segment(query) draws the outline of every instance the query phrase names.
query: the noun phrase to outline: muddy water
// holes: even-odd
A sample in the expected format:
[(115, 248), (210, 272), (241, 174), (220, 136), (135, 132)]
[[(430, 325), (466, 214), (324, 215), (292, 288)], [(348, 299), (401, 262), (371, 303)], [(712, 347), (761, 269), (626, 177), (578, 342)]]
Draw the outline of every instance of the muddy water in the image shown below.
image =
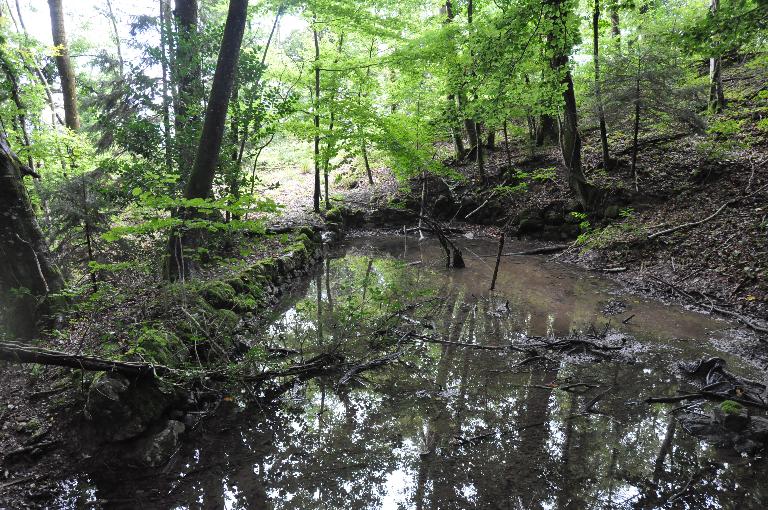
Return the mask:
[[(62, 482), (59, 507), (191, 508), (358, 509), (751, 508), (768, 508), (767, 464), (703, 443), (685, 433), (670, 414), (673, 405), (646, 405), (642, 398), (670, 394), (687, 385), (673, 368), (678, 360), (698, 359), (705, 353), (728, 358), (732, 370), (755, 375), (752, 368), (718, 351), (709, 340), (728, 341), (732, 325), (712, 318), (621, 293), (618, 287), (605, 279), (538, 257), (505, 257), (494, 293), (488, 291), (496, 244), (477, 240), (462, 240), (467, 269), (444, 270), (439, 245), (410, 238), (363, 238), (349, 241), (343, 251), (295, 294), (264, 335), (269, 345), (299, 351), (292, 362), (331, 350), (354, 360), (369, 360), (400, 349), (403, 353), (398, 361), (355, 378), (343, 388), (337, 385), (341, 374), (328, 374), (297, 386), (275, 407), (263, 408), (237, 391), (187, 435), (185, 444), (165, 469), (137, 473), (116, 462), (106, 468), (81, 472)], [(390, 324), (395, 309), (402, 324), (419, 323), (431, 337), (458, 343), (504, 345), (527, 336), (561, 336), (573, 331), (601, 330), (610, 321), (613, 339), (626, 336), (629, 348), (623, 359), (596, 363), (578, 356), (553, 356), (520, 365), (526, 354), (423, 342), (400, 343), (381, 332), (381, 324)]]

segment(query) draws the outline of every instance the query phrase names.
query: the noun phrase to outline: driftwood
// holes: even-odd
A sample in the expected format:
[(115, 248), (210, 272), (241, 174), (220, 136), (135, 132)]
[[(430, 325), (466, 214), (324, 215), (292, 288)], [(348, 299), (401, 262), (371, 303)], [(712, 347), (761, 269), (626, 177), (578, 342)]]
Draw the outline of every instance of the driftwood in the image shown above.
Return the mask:
[(39, 347), (11, 342), (0, 342), (0, 360), (16, 363), (30, 363), (71, 368), (89, 371), (100, 371), (115, 372), (130, 376), (148, 376), (163, 375), (173, 371), (173, 369), (160, 365), (137, 362), (118, 361), (92, 356), (71, 354)]
[(691, 392), (681, 395), (653, 397), (644, 400), (648, 403), (672, 403), (687, 400), (710, 400), (721, 401), (730, 400), (746, 406), (755, 407), (761, 409), (768, 409), (768, 404), (765, 399), (768, 395), (768, 387), (765, 383), (740, 377), (726, 370), (726, 361), (720, 358), (711, 358), (692, 363), (680, 363), (679, 367), (685, 374), (700, 381), (701, 387), (698, 392)]
[(424, 221), (438, 238), (438, 239), (446, 254), (446, 267), (453, 268), (464, 268), (465, 264), (460, 250), (456, 246), (445, 234), (441, 225), (436, 221), (431, 218), (421, 215), (419, 215), (419, 219)]
[(341, 378), (336, 385), (337, 388), (343, 387), (347, 385), (360, 373), (383, 366), (398, 359), (405, 352), (401, 350), (382, 357), (355, 366), (348, 370)]
[(502, 254), (505, 240), (505, 235), (502, 231), (501, 237), (500, 235), (497, 257), (491, 284), (490, 290), (494, 291), (497, 278), (499, 268)]
[(569, 244), (565, 244), (539, 248), (517, 252), (506, 253), (502, 256), (512, 256), (535, 255), (541, 255), (546, 254), (557, 253), (566, 250), (572, 246)]

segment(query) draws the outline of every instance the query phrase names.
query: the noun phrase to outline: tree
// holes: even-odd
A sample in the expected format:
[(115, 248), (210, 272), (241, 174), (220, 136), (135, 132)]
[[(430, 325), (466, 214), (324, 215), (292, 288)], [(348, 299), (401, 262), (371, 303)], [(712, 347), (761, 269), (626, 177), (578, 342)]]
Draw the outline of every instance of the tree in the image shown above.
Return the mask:
[(593, 52), (594, 68), (595, 98), (597, 105), (603, 165), (604, 170), (609, 170), (611, 166), (610, 162), (609, 149), (607, 137), (607, 130), (601, 90), (600, 60), (599, 51), (599, 31), (600, 9), (600, 0), (594, 0), (594, 6), (592, 23), (593, 35)]
[[(206, 199), (210, 197), (214, 178), (218, 163), (224, 134), (228, 107), (233, 88), (240, 51), (247, 18), (248, 0), (230, 0), (227, 17), (201, 135), (197, 148), (195, 162), (184, 191), (185, 200)], [(199, 241), (198, 236), (193, 235), (192, 229), (183, 227), (172, 233), (169, 243), (170, 251), (166, 268), (166, 275), (173, 280), (187, 277), (190, 273), (191, 267), (190, 260), (185, 257), (185, 250), (194, 249)], [(180, 214), (182, 219), (189, 220), (199, 216), (199, 212), (192, 208), (183, 208)]]
[(195, 154), (195, 143), (199, 137), (200, 106), (203, 96), (201, 59), (199, 47), (200, 43), (198, 35), (198, 0), (175, 0), (175, 16), (177, 36), (175, 43), (175, 66), (173, 79), (177, 86), (178, 90), (175, 102), (175, 136), (179, 171), (184, 181), (187, 176), (187, 172), (193, 167)]
[(45, 309), (48, 295), (62, 289), (64, 283), (60, 274), (50, 260), (49, 253), (22, 179), (23, 174), (27, 171), (12, 151), (4, 138), (0, 138), (0, 252), (3, 262), (0, 266), (0, 301), (4, 302), (5, 317), (8, 329), (12, 336), (29, 339), (34, 333), (36, 320)]
[(66, 126), (74, 131), (80, 129), (80, 120), (78, 111), (76, 83), (75, 77), (70, 58), (65, 28), (62, 0), (48, 0), (51, 21), (53, 42), (56, 48), (56, 63), (59, 74), (64, 102), (65, 118)]
[(581, 152), (582, 143), (578, 129), (578, 112), (573, 81), (569, 65), (569, 53), (573, 43), (569, 36), (568, 24), (573, 8), (568, 0), (546, 0), (549, 9), (549, 20), (551, 24), (547, 39), (548, 52), (551, 56), (550, 66), (561, 87), (564, 107), (560, 141), (563, 160), (567, 171), (569, 185), (581, 205), (586, 209), (591, 209), (599, 199), (599, 190), (587, 182), (582, 169)]
[[(725, 106), (725, 101), (723, 89), (723, 83), (721, 73), (721, 59), (719, 55), (710, 58), (709, 63), (710, 69), (709, 74), (710, 80), (709, 103), (709, 110), (713, 113), (718, 113), (722, 111)], [(711, 0), (710, 7), (710, 13), (713, 17), (717, 15), (719, 8), (719, 0)]]

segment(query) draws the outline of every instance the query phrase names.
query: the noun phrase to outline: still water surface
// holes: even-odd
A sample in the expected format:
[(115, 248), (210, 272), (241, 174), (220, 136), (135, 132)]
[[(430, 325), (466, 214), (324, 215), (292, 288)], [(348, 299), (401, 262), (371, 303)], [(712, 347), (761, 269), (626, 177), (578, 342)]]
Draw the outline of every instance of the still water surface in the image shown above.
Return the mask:
[(732, 370), (754, 376), (754, 369), (716, 349), (711, 341), (727, 342), (736, 333), (728, 322), (622, 293), (616, 284), (595, 275), (539, 257), (504, 257), (495, 292), (489, 290), (496, 243), (482, 240), (462, 240), (467, 269), (444, 270), (440, 248), (435, 242), (399, 237), (354, 238), (291, 296), (264, 335), (269, 345), (302, 352), (293, 362), (333, 349), (351, 359), (364, 360), (395, 350), (393, 337), (381, 334), (380, 325), (398, 309), (404, 323), (421, 322), (432, 337), (458, 343), (505, 345), (527, 336), (553, 337), (612, 326), (611, 339), (629, 338), (628, 351), (619, 360), (596, 362), (577, 356), (554, 355), (520, 365), (526, 353), (476, 349), (442, 343), (408, 342), (400, 360), (364, 374), (342, 389), (337, 386), (340, 374), (315, 378), (287, 393), (279, 406), (265, 408), (237, 394), (186, 436), (184, 445), (165, 469), (137, 473), (120, 466), (80, 473), (62, 483), (61, 507), (255, 509), (462, 509), (702, 508), (756, 509), (768, 507), (767, 463), (715, 448), (684, 433), (670, 412), (674, 406), (643, 404), (644, 397), (670, 394), (689, 386), (674, 369), (677, 362), (715, 354), (727, 359)]

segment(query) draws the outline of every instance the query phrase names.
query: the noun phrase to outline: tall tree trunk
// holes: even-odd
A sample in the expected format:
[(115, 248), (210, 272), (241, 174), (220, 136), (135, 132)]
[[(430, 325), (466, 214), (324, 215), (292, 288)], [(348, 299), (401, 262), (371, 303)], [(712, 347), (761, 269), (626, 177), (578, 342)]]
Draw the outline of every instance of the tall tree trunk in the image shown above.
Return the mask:
[[(329, 103), (330, 114), (326, 147), (326, 154), (323, 160), (324, 194), (325, 204), (326, 210), (330, 209), (329, 183), (330, 161), (331, 152), (334, 148), (335, 144), (333, 137), (333, 133), (335, 122), (335, 114), (334, 103), (338, 90), (335, 85), (331, 92)], [(337, 55), (334, 60), (334, 64), (337, 64), (342, 50), (344, 39), (344, 33), (342, 32), (339, 37)]]
[(601, 80), (599, 50), (599, 30), (600, 8), (600, 0), (594, 0), (593, 22), (592, 26), (593, 30), (593, 49), (595, 92), (595, 98), (597, 105), (597, 109), (599, 125), (603, 164), (603, 168), (608, 172), (611, 167), (608, 142), (607, 137), (607, 130), (604, 110), (601, 91)]
[[(725, 108), (725, 102), (721, 72), (721, 60), (720, 56), (710, 58), (710, 81), (709, 104), (709, 111), (713, 113), (719, 113)], [(710, 9), (712, 16), (716, 16), (719, 9), (719, 0), (711, 0)]]
[(26, 115), (26, 109), (21, 99), (18, 76), (14, 69), (12, 62), (4, 47), (0, 46), (0, 66), (6, 76), (9, 86), (10, 95), (17, 109), (16, 117), (22, 134), (22, 141), (27, 153), (27, 162), (30, 169), (34, 170), (35, 166), (31, 152), (31, 141), (28, 129)]
[[(211, 195), (213, 182), (219, 158), (225, 127), (227, 111), (233, 87), (247, 16), (248, 0), (230, 0), (228, 13), (201, 135), (197, 148), (195, 163), (186, 186), (184, 195), (185, 199), (207, 198)], [(195, 248), (199, 239), (187, 229), (182, 228), (172, 234), (169, 244), (170, 250), (167, 267), (167, 275), (171, 280), (188, 276), (191, 268), (189, 262), (184, 256), (184, 249)], [(196, 210), (186, 209), (181, 212), (181, 217), (185, 219), (199, 216)]]
[(362, 145), (362, 154), (365, 168), (369, 184), (374, 186), (374, 182), (370, 165), (367, 148), (367, 143), (363, 138)]
[(80, 121), (77, 104), (77, 94), (75, 77), (69, 54), (64, 21), (64, 15), (62, 5), (62, 0), (48, 0), (51, 21), (53, 42), (56, 47), (56, 55), (55, 59), (60, 78), (64, 105), (66, 126), (74, 131), (80, 129)]
[(567, 23), (568, 9), (564, 6), (565, 0), (545, 0), (551, 6), (552, 30), (547, 36), (547, 44), (548, 50), (551, 55), (550, 65), (554, 73), (558, 77), (563, 88), (563, 100), (564, 104), (563, 121), (561, 125), (561, 150), (568, 177), (569, 186), (581, 205), (588, 210), (592, 208), (599, 198), (599, 191), (587, 182), (583, 172), (581, 158), (581, 148), (582, 144), (578, 128), (578, 114), (572, 77), (568, 66), (570, 46), (564, 38), (567, 33)]
[(641, 99), (640, 77), (641, 69), (641, 57), (638, 45), (637, 65), (635, 79), (634, 104), (634, 116), (633, 137), (633, 141), (631, 161), (631, 173), (633, 177), (635, 185), (635, 190), (639, 191), (637, 172), (636, 164), (637, 162), (639, 129), (640, 125)]
[(115, 15), (112, 6), (111, 0), (106, 0), (108, 17), (111, 24), (115, 41), (116, 49), (118, 60), (119, 70), (121, 78), (125, 76), (124, 69), (124, 61), (122, 53), (122, 49), (119, 32), (117, 27), (117, 23)]
[(507, 163), (507, 171), (512, 171), (512, 162), (510, 148), (509, 144), (508, 129), (508, 123), (505, 118), (503, 125), (503, 130), (505, 146), (505, 151)]
[(63, 288), (63, 279), (50, 260), (48, 249), (36, 219), (22, 179), (22, 165), (4, 139), (0, 136), (0, 258), (4, 261), (0, 265), (0, 300), (7, 329), (14, 337), (29, 338), (34, 334), (36, 320), (40, 314), (45, 312), (45, 302), (48, 295)]
[(317, 18), (315, 14), (313, 17), (313, 39), (315, 52), (314, 71), (315, 78), (314, 83), (314, 96), (313, 117), (315, 133), (314, 136), (314, 181), (313, 208), (316, 213), (320, 212), (321, 187), (320, 170), (320, 114), (319, 110), (320, 104), (320, 57), (319, 34), (317, 30)]
[(619, 0), (610, 0), (609, 6), (608, 6), (611, 25), (611, 37), (619, 39), (621, 34), (620, 29), (619, 4), (618, 6)]
[(475, 155), (478, 174), (481, 183), (485, 184), (487, 181), (485, 170), (484, 153), (482, 141), (482, 127), (481, 123), (475, 123), (475, 130), (478, 139), (478, 143), (475, 148)]
[(558, 136), (557, 124), (555, 118), (551, 115), (545, 114), (540, 116), (536, 131), (536, 146), (542, 146), (546, 144), (551, 144), (557, 142), (559, 137)]
[(486, 148), (490, 151), (494, 151), (496, 147), (496, 142), (495, 144), (496, 136), (496, 128), (489, 128), (488, 131), (486, 144)]
[(163, 123), (166, 172), (170, 175), (173, 169), (173, 156), (172, 139), (170, 119), (171, 99), (169, 92), (169, 60), (168, 56), (172, 30), (171, 21), (171, 10), (168, 0), (159, 0), (159, 17), (160, 29), (162, 84), (162, 101)]
[(177, 38), (175, 42), (175, 66), (173, 78), (177, 85), (178, 89), (175, 105), (175, 131), (178, 166), (182, 177), (181, 182), (187, 181), (187, 172), (194, 166), (195, 144), (198, 138), (200, 119), (199, 112), (203, 95), (201, 59), (199, 50), (198, 23), (198, 5), (197, 0), (175, 0), (175, 15)]
[[(458, 112), (456, 96), (453, 92), (447, 95), (448, 107), (448, 111), (451, 116), (451, 134), (454, 142), (454, 146), (457, 160), (460, 160), (464, 158), (466, 151), (461, 133), (461, 129), (459, 125), (455, 125), (459, 118), (454, 118), (452, 114), (457, 114)], [(446, 0), (445, 6), (446, 18), (445, 24), (449, 24), (452, 23), (455, 17), (455, 12), (453, 8), (452, 0)]]

